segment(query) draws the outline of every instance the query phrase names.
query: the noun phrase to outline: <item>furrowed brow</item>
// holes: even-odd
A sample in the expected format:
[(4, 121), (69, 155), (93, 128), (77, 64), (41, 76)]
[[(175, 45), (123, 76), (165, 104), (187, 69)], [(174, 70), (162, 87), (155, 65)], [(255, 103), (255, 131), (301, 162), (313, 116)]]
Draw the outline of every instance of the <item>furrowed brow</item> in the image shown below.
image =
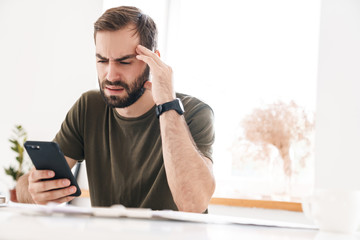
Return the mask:
[(97, 53), (96, 56), (98, 58), (102, 60), (108, 60), (108, 59), (104, 57)]
[(135, 58), (136, 56), (136, 54), (129, 54), (131, 55), (127, 55), (120, 58), (115, 59), (115, 61), (120, 62), (126, 60), (130, 58)]
[[(117, 57), (114, 61), (120, 62), (131, 58), (135, 58), (136, 56), (136, 54), (131, 54), (118, 58)], [(97, 52), (96, 57), (102, 60), (110, 60), (107, 58), (102, 56), (98, 53)]]

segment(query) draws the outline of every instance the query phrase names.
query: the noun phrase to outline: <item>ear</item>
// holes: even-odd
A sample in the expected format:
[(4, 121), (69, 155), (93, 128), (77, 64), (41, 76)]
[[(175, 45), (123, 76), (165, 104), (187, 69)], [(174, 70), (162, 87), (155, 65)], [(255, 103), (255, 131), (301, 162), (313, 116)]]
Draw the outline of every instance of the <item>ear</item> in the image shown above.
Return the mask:
[(160, 57), (160, 53), (159, 50), (155, 50), (155, 54), (159, 55), (157, 56)]
[(150, 90), (151, 92), (152, 88), (152, 82), (148, 81), (146, 81), (144, 85), (144, 87), (146, 90)]

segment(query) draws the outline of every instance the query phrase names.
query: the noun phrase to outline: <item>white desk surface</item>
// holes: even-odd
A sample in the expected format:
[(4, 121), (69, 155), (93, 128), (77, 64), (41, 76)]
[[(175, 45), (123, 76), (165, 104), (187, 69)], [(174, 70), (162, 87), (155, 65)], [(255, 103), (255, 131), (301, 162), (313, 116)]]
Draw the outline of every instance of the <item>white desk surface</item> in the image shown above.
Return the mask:
[(0, 208), (0, 239), (102, 239), (183, 239), (193, 239), (197, 240), (206, 239), (222, 239), (277, 240), (304, 240), (310, 239), (323, 240), (347, 240), (360, 239), (360, 234), (346, 235), (321, 232), (316, 230), (253, 226), (254, 225), (226, 224), (196, 223), (166, 220), (146, 219), (114, 218), (104, 218), (85, 216), (72, 216), (60, 214), (47, 216), (41, 215), (28, 215), (14, 211), (5, 210)]

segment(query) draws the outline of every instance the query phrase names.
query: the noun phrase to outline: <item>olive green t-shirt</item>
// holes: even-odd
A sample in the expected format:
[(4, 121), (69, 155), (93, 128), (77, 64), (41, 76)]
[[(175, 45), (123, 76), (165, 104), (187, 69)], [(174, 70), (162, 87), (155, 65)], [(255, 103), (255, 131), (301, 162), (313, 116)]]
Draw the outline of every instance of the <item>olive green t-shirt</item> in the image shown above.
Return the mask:
[[(150, 208), (154, 210), (169, 209), (177, 210), (168, 185), (163, 160), (159, 120), (156, 116), (155, 106), (140, 117), (134, 118), (126, 118), (119, 115), (115, 109), (106, 105), (99, 91), (93, 90), (83, 94), (69, 111), (54, 141), (58, 143), (65, 155), (76, 160), (85, 160), (88, 178), (91, 202), (93, 206), (109, 206), (120, 203), (126, 207), (133, 207)], [(212, 159), (212, 145), (214, 141), (213, 113), (210, 107), (196, 98), (182, 94), (176, 94), (182, 101), (185, 111), (184, 116), (198, 149), (205, 156)]]

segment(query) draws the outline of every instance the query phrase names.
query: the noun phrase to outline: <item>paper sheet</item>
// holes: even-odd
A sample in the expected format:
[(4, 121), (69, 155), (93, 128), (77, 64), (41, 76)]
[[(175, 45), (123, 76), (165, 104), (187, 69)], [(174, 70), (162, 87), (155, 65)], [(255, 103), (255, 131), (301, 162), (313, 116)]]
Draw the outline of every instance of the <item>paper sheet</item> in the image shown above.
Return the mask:
[(204, 223), (229, 224), (253, 225), (290, 228), (317, 229), (315, 225), (288, 222), (271, 220), (266, 220), (229, 216), (209, 214), (204, 214), (181, 212), (169, 210), (153, 211), (149, 209), (135, 208), (126, 208), (120, 205), (115, 205), (111, 207), (102, 207), (86, 208), (74, 206), (54, 204), (44, 205), (28, 204), (14, 203), (10, 202), (4, 207), (0, 209), (15, 211), (24, 214), (44, 214), (48, 215), (55, 214), (78, 215), (85, 215), (97, 217), (104, 217), (117, 218), (122, 217), (135, 218), (152, 219), (150, 218), (158, 219), (182, 221)]
[(153, 211), (153, 217), (157, 217), (161, 218), (181, 221), (202, 222), (208, 223), (229, 224), (239, 224), (248, 225), (267, 226), (276, 227), (295, 228), (314, 229), (318, 229), (315, 225), (295, 223), (281, 221), (271, 220), (266, 220), (238, 217), (221, 215), (205, 214), (189, 213), (185, 212), (169, 211)]

